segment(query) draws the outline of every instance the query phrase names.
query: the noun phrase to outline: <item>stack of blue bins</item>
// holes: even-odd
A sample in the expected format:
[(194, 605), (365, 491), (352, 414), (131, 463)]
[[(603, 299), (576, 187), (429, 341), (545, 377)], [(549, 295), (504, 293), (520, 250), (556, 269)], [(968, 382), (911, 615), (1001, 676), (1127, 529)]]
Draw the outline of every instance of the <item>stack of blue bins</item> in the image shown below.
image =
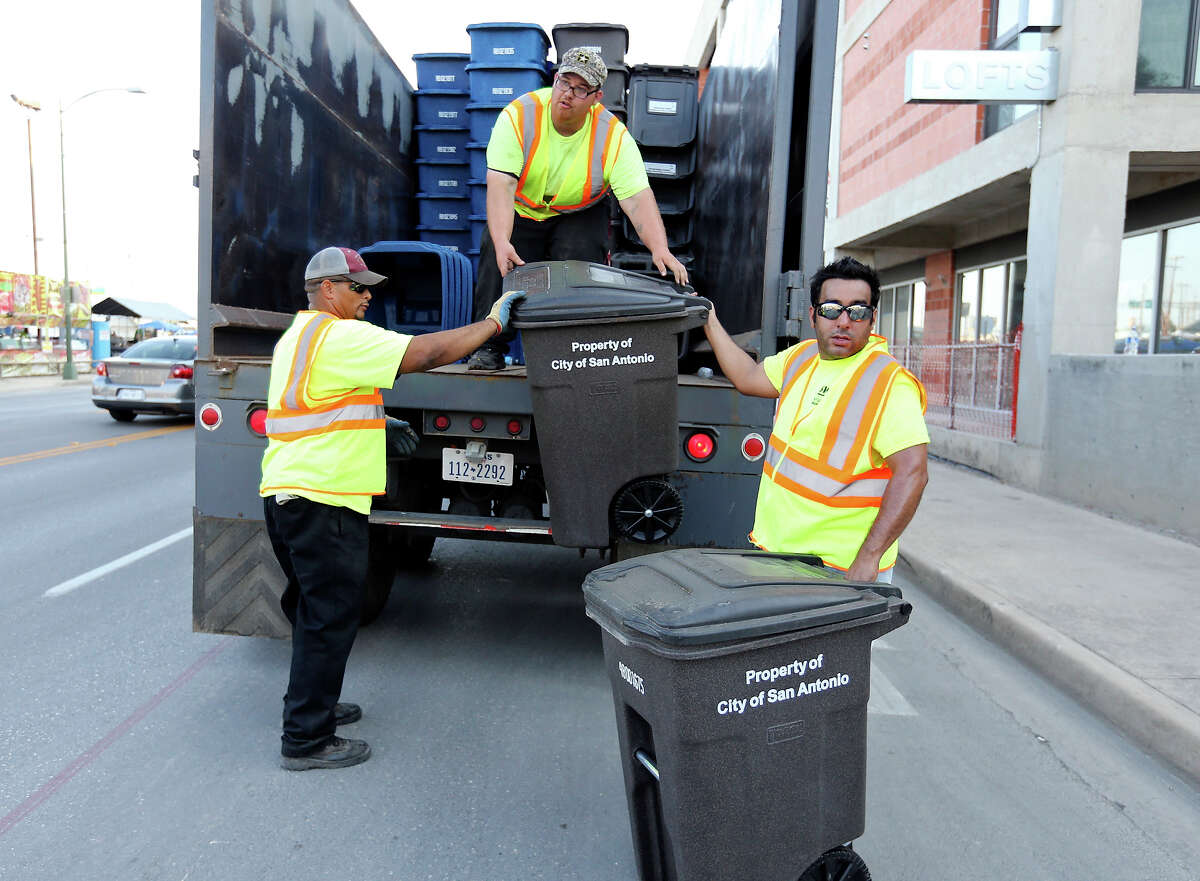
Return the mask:
[(468, 182), (470, 200), (471, 256), (476, 269), (482, 236), (486, 234), (486, 149), (495, 123), (501, 111), (513, 100), (528, 92), (544, 87), (548, 82), (547, 54), (551, 43), (544, 30), (536, 24), (513, 22), (473, 23), (466, 28), (471, 40), (470, 62), (466, 66), (471, 101), (466, 106), (470, 139), (466, 146), (471, 177)]
[(369, 322), (393, 331), (415, 334), (455, 328), (471, 323), (473, 299), (473, 272), (467, 256), (460, 250), (424, 241), (381, 241), (359, 249), (374, 270), (388, 277), (384, 283), (372, 287), (372, 296), (365, 318)]
[(470, 100), (466, 67), (470, 56), (460, 53), (425, 53), (412, 56), (417, 68), (418, 90), (415, 94), (417, 123), (414, 128), (417, 149), (418, 207), (418, 237), (422, 240), (466, 253), (471, 247), (468, 143), (470, 139), (466, 108)]

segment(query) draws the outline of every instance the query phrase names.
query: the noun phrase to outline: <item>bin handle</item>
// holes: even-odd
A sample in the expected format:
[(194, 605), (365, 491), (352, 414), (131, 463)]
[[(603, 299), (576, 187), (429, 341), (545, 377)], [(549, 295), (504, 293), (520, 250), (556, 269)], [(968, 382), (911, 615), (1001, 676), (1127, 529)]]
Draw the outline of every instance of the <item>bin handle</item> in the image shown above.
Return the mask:
[(661, 782), (660, 774), (658, 769), (654, 762), (654, 757), (644, 750), (639, 748), (634, 753), (635, 758), (653, 777), (656, 781)]

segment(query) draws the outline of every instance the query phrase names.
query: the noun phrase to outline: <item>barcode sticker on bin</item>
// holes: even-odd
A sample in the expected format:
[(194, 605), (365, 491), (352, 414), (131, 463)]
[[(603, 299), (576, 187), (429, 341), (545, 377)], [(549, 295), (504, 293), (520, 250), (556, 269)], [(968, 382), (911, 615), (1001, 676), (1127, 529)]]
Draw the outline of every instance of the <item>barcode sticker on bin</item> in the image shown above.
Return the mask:
[(649, 99), (647, 108), (648, 112), (653, 114), (674, 115), (677, 113), (677, 102), (657, 99)]
[(439, 111), (437, 115), (440, 118), (457, 119), (458, 115), (459, 115), (458, 111)]
[(444, 74), (440, 75), (435, 75), (435, 82), (444, 82), (451, 83), (456, 82), (457, 76), (453, 74)]
[(644, 165), (647, 174), (659, 176), (674, 176), (677, 172), (677, 165), (674, 163), (663, 163), (645, 162)]
[(510, 95), (514, 94), (514, 89), (511, 87), (492, 87), (492, 95)]
[(580, 46), (575, 48), (588, 50), (594, 52), (598, 54), (602, 54), (602, 47), (597, 45), (595, 46)]
[(438, 179), (438, 187), (453, 188), (457, 188), (460, 182), (456, 179)]
[(508, 56), (515, 55), (515, 48), (511, 47), (493, 47), (493, 55), (497, 55)]
[(436, 148), (438, 153), (456, 154), (457, 151), (455, 146), (451, 145), (440, 145)]
[(444, 221), (456, 221), (459, 219), (459, 215), (456, 213), (451, 213), (443, 212), (438, 214), (438, 219)]

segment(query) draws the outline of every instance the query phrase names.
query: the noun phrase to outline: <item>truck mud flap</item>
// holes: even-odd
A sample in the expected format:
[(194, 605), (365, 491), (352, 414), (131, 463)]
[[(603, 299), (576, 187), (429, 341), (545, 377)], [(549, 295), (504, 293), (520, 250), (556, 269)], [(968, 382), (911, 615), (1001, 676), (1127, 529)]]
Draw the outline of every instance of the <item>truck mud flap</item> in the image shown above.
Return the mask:
[(263, 521), (207, 517), (194, 510), (193, 631), (279, 638), (290, 637), (291, 628), (278, 605), (286, 581), (274, 555)]

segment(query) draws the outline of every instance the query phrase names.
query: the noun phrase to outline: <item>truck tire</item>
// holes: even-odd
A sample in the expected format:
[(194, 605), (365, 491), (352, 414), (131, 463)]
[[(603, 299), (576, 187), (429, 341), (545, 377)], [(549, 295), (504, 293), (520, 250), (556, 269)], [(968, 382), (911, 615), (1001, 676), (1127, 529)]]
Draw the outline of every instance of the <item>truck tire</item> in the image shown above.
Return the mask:
[(432, 553), (436, 537), (432, 535), (423, 535), (403, 534), (392, 541), (398, 567), (404, 569), (417, 568), (427, 563)]
[(397, 573), (397, 559), (392, 547), (393, 529), (381, 526), (371, 526), (369, 530), (368, 567), (360, 622), (360, 626), (366, 626), (374, 622), (387, 604)]
[(415, 535), (385, 526), (371, 526), (369, 534), (368, 569), (360, 626), (367, 626), (375, 620), (386, 606), (399, 569), (411, 569), (424, 565), (431, 555), (435, 540), (434, 535)]

